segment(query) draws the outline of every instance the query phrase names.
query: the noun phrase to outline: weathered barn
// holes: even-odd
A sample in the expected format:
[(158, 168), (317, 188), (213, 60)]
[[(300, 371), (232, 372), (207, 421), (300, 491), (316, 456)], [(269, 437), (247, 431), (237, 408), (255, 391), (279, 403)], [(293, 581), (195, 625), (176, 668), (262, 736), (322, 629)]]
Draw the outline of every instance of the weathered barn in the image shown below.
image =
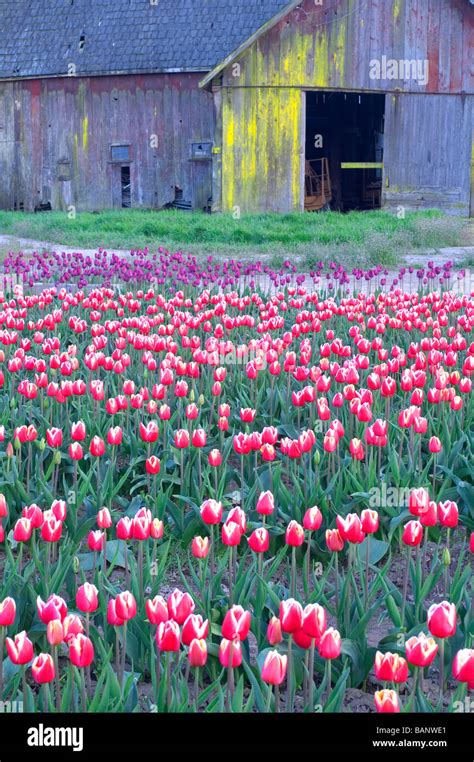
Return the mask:
[(161, 208), (168, 205), (198, 209), (234, 210), (301, 210), (305, 208), (438, 207), (463, 216), (472, 211), (472, 52), (474, 11), (469, 0), (145, 0), (0, 0), (0, 208), (31, 210), (43, 204), (54, 209), (96, 210), (117, 207)]
[(43, 203), (57, 209), (93, 210), (114, 207), (137, 206), (159, 208), (173, 202), (184, 207), (205, 208), (212, 194), (212, 151), (214, 132), (214, 109), (212, 95), (198, 86), (200, 78), (287, 3), (282, 0), (169, 0), (0, 0), (0, 208), (31, 210)]
[(282, 212), (331, 206), (342, 210), (375, 206), (406, 209), (437, 207), (454, 214), (467, 215), (473, 211), (473, 73), (474, 9), (470, 0), (302, 0), (290, 3), (218, 65), (200, 83), (213, 91), (216, 105), (216, 123), (214, 171), (214, 208), (229, 210), (273, 210)]

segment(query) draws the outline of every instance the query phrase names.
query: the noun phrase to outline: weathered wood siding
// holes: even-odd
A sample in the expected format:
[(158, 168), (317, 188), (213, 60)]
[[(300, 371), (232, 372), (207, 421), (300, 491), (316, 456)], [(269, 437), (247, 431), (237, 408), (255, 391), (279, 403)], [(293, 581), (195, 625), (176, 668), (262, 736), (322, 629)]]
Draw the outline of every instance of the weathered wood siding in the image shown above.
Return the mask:
[(223, 209), (235, 211), (256, 209), (270, 211), (286, 210), (291, 211), (301, 210), (302, 188), (301, 168), (304, 160), (304, 135), (302, 131), (304, 94), (297, 88), (239, 88), (224, 91), (222, 120), (223, 124), (223, 150), (222, 179)]
[[(197, 173), (191, 160), (191, 141), (213, 140), (214, 114), (212, 95), (198, 88), (200, 74), (168, 74), (170, 75), (116, 76), (82, 78), (71, 77), (9, 82), (0, 82), (0, 208), (12, 208), (15, 202), (30, 211), (40, 201), (50, 201), (54, 209), (66, 209), (73, 204), (79, 211), (109, 208), (120, 201), (120, 167), (110, 161), (110, 144), (130, 144), (132, 206), (158, 208), (174, 200), (175, 186), (182, 187), (185, 200), (202, 199), (203, 187), (194, 188), (195, 179), (206, 183), (211, 193), (211, 162), (201, 163)], [(69, 161), (70, 179), (62, 172)]]
[(470, 207), (471, 144), (474, 96), (412, 95), (391, 95), (386, 95), (383, 205), (389, 207), (403, 206), (411, 209), (440, 207), (453, 214), (468, 216)]
[[(473, 93), (473, 74), (474, 8), (465, 0), (328, 0), (319, 6), (312, 0), (304, 0), (301, 4), (259, 37), (222, 71), (222, 150), (221, 154), (222, 178), (221, 206), (225, 211), (237, 207), (243, 210), (273, 209), (284, 212), (302, 208), (302, 164), (304, 160), (304, 90), (319, 89), (387, 93), (388, 111), (385, 130), (387, 170), (390, 185), (384, 196), (385, 203), (392, 204), (401, 198), (417, 207), (429, 198), (431, 203), (462, 214), (467, 214), (470, 190), (469, 172), (471, 141), (469, 129), (470, 102), (465, 93)], [(385, 59), (427, 61), (427, 83), (410, 79), (371, 79), (371, 61)], [(396, 92), (398, 107), (390, 100), (390, 93)]]

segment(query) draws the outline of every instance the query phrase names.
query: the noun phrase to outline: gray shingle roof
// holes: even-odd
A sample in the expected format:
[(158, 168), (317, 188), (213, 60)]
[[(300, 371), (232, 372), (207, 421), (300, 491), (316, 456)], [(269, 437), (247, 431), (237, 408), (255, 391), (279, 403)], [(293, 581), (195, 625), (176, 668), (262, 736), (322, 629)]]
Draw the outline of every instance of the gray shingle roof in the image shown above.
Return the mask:
[(75, 64), (77, 75), (132, 72), (136, 73), (180, 69), (206, 71), (212, 68), (287, 4), (289, 0), (0, 0), (0, 79), (66, 75), (69, 64)]

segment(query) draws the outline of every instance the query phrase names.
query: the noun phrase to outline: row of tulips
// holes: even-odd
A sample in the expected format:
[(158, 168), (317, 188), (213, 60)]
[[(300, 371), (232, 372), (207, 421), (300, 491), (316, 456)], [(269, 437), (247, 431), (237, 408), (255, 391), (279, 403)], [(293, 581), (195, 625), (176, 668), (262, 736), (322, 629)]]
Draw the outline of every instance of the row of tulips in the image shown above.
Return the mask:
[[(448, 710), (472, 685), (473, 557), (472, 398), (474, 302), (469, 295), (446, 290), (373, 292), (331, 295), (308, 290), (301, 282), (279, 290), (200, 290), (191, 283), (176, 291), (159, 290), (149, 282), (132, 290), (104, 287), (86, 291), (54, 287), (0, 299), (0, 456), (4, 464), (0, 481), (0, 599), (17, 601), (14, 620), (2, 626), (2, 698), (12, 700), (22, 693), (27, 708), (184, 711), (244, 710), (339, 710), (347, 704), (348, 688), (381, 689), (371, 701), (377, 710)], [(373, 645), (372, 628), (378, 619), (385, 634)], [(15, 642), (29, 661), (14, 663)], [(449, 632), (435, 624), (444, 617), (452, 623)], [(38, 695), (39, 674), (51, 677)], [(438, 689), (428, 697), (425, 688), (436, 680)]]

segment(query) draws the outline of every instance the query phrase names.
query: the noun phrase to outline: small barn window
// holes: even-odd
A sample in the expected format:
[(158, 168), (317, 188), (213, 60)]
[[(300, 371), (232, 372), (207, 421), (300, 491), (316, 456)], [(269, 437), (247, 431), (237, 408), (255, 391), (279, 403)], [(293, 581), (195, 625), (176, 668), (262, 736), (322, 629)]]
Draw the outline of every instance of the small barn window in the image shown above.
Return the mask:
[(125, 144), (121, 145), (111, 145), (111, 161), (118, 162), (130, 162), (130, 145)]
[(204, 159), (208, 159), (212, 158), (212, 141), (203, 141), (199, 142), (191, 142), (191, 158), (195, 160)]
[(71, 165), (69, 159), (60, 159), (57, 163), (57, 177), (58, 181), (71, 181)]

